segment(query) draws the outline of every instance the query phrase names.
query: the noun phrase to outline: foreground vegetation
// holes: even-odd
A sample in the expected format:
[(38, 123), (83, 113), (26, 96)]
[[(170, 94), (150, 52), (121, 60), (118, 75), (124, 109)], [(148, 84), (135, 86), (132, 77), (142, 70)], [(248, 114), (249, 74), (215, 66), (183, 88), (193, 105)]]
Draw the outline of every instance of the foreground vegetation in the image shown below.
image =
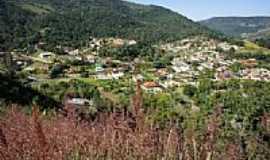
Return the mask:
[[(142, 113), (135, 115), (128, 114), (127, 112), (116, 112), (108, 114), (101, 114), (95, 120), (89, 121), (82, 121), (78, 120), (73, 112), (69, 111), (66, 117), (60, 115), (49, 119), (44, 117), (36, 110), (33, 111), (32, 116), (27, 115), (14, 108), (10, 109), (1, 119), (0, 138), (0, 153), (1, 159), (9, 160), (20, 159), (59, 159), (120, 159), (201, 159), (269, 159), (269, 151), (260, 137), (250, 137), (250, 143), (244, 144), (236, 137), (220, 144), (221, 139), (219, 137), (222, 133), (219, 128), (221, 126), (220, 119), (222, 115), (221, 108), (217, 107), (212, 115), (208, 118), (207, 123), (204, 127), (204, 131), (199, 134), (195, 131), (195, 126), (190, 126), (184, 129), (179, 127), (176, 123), (171, 122), (164, 128), (152, 123), (147, 122), (147, 116)], [(267, 115), (261, 122), (262, 129), (264, 129), (264, 119), (269, 118)]]
[[(239, 82), (230, 82), (213, 84), (203, 81), (198, 88), (190, 87), (186, 86), (184, 90), (185, 94), (193, 98), (195, 104), (202, 107), (183, 108), (167, 117), (163, 116), (162, 120), (152, 115), (166, 115), (172, 110), (163, 106), (160, 108), (153, 108), (145, 106), (142, 91), (138, 85), (135, 93), (132, 99), (131, 107), (127, 109), (124, 108), (111, 111), (103, 111), (91, 117), (83, 118), (77, 114), (76, 107), (72, 106), (66, 106), (59, 112), (41, 113), (37, 107), (33, 107), (30, 115), (14, 106), (10, 106), (1, 112), (0, 127), (0, 153), (1, 159), (9, 160), (20, 159), (59, 159), (78, 159), (82, 160), (87, 159), (169, 159), (178, 159), (182, 160), (191, 159), (203, 160), (216, 159), (270, 159), (270, 154), (269, 149), (270, 125), (268, 84), (257, 84), (250, 82), (241, 83)], [(222, 91), (225, 88), (229, 90), (228, 93), (214, 92), (218, 90)]]

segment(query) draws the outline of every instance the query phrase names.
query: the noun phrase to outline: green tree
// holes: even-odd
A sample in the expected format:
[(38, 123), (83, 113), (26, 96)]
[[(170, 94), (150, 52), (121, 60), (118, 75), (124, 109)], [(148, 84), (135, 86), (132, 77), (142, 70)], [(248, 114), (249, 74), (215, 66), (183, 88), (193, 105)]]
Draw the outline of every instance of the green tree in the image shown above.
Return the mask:
[(55, 67), (54, 65), (50, 72), (50, 78), (56, 78), (60, 75), (64, 74), (64, 66), (60, 64), (56, 64)]

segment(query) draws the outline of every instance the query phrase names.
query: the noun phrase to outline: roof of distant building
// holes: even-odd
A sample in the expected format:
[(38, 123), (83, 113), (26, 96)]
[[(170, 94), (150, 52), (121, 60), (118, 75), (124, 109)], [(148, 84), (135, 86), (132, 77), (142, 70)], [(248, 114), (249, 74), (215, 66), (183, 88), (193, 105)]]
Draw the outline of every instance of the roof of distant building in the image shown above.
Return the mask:
[(143, 83), (143, 86), (147, 88), (151, 88), (160, 87), (160, 86), (157, 82), (151, 81)]

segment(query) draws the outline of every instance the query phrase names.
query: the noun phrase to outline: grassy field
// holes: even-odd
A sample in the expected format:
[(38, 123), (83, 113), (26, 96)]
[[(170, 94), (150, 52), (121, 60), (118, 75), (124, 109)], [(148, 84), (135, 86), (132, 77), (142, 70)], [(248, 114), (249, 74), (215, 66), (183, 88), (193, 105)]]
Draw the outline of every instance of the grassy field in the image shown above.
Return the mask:
[(261, 47), (254, 43), (249, 41), (245, 41), (244, 47), (239, 51), (243, 53), (246, 52), (256, 52), (256, 53), (260, 52), (264, 54), (270, 54), (270, 50), (266, 48)]

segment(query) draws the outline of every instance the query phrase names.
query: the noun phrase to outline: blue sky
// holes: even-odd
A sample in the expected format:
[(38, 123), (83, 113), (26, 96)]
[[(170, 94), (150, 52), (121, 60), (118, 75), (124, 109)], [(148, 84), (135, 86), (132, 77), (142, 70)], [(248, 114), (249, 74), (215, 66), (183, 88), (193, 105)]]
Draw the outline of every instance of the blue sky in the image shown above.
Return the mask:
[(128, 0), (134, 2), (146, 4), (151, 4), (160, 5), (169, 8), (182, 14), (193, 20), (200, 20), (218, 16), (270, 16), (270, 0)]

